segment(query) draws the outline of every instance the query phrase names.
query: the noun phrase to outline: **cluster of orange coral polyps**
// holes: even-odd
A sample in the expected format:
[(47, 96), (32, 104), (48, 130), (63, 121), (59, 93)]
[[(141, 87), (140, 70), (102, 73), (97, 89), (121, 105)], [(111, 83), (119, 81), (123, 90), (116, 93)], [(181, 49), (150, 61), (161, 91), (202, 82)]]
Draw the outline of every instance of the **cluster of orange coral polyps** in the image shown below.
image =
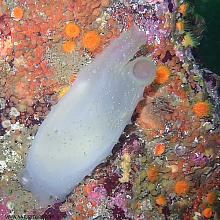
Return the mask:
[(100, 35), (95, 31), (90, 31), (86, 33), (83, 38), (83, 46), (89, 50), (89, 51), (93, 51), (97, 49), (100, 44), (101, 40)]
[(171, 72), (169, 68), (165, 66), (161, 65), (157, 67), (156, 73), (156, 77), (155, 82), (158, 84), (164, 84), (168, 82)]
[[(66, 18), (63, 14), (64, 9), (64, 5), (60, 4), (59, 8), (60, 10), (56, 11), (59, 3), (52, 2), (54, 3), (50, 4), (49, 2), (45, 8), (43, 3), (33, 4), (28, 1), (27, 3), (27, 7), (25, 7), (25, 11), (28, 15), (28, 19), (29, 20), (25, 19), (21, 22), (17, 22), (23, 18), (24, 18), (24, 8), (18, 6), (12, 9), (11, 16), (15, 19), (12, 19), (13, 24), (13, 28), (11, 33), (13, 41), (18, 43), (14, 45), (13, 50), (15, 59), (19, 59), (21, 56), (25, 64), (18, 62), (16, 65), (17, 75), (19, 75), (23, 84), (26, 84), (25, 88), (27, 88), (29, 95), (32, 96), (36, 95), (38, 93), (51, 93), (54, 89), (57, 84), (56, 80), (51, 77), (53, 73), (52, 69), (48, 66), (46, 61), (44, 55), (46, 48), (51, 46), (52, 41), (48, 40), (48, 31), (56, 33), (56, 39), (60, 40), (62, 36), (61, 34), (63, 29), (59, 29), (60, 25), (61, 24), (66, 22)], [(48, 18), (46, 22), (39, 14), (40, 11), (46, 14)], [(16, 90), (20, 91), (25, 85), (16, 84)], [(50, 9), (51, 13), (47, 13)], [(17, 93), (21, 94), (22, 92)]]
[(207, 117), (209, 115), (210, 109), (209, 104), (206, 102), (200, 102), (196, 103), (193, 107), (193, 111), (196, 115), (196, 116), (200, 118), (205, 117)]
[[(68, 38), (75, 38), (79, 36), (80, 35), (80, 31), (81, 31), (79, 26), (74, 23), (71, 22), (67, 24), (66, 25), (64, 30), (67, 37)], [(73, 39), (68, 41), (67, 41), (63, 43), (63, 51), (66, 53), (71, 53), (75, 50), (76, 46), (76, 44), (74, 40)]]
[(175, 185), (175, 193), (180, 196), (180, 195), (184, 195), (188, 193), (189, 189), (189, 185), (187, 181), (183, 180), (179, 181), (177, 181)]
[[(101, 39), (99, 34), (97, 31), (93, 30), (94, 31), (90, 31), (84, 34), (82, 41), (83, 47), (87, 49), (91, 52), (95, 51), (99, 46), (101, 42)], [(75, 38), (79, 36), (81, 31), (79, 26), (74, 23), (70, 22), (71, 23), (66, 24), (64, 31), (65, 31), (65, 36), (66, 34), (67, 38)], [(75, 48), (75, 43), (72, 39), (71, 41), (66, 42), (63, 44), (63, 48), (64, 52), (71, 53)]]

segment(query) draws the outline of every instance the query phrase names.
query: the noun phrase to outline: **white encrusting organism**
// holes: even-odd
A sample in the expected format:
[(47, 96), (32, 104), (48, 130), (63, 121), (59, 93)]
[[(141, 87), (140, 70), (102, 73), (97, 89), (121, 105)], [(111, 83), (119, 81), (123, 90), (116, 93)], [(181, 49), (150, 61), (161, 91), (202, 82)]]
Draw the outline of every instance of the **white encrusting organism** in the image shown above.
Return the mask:
[(64, 200), (74, 187), (100, 163), (110, 154), (113, 147), (117, 142), (125, 127), (130, 121), (132, 115), (138, 102), (142, 97), (145, 86), (149, 85), (155, 79), (155, 64), (148, 58), (140, 57), (132, 61), (129, 61), (142, 44), (146, 43), (146, 37), (144, 33), (139, 31), (137, 27), (133, 27), (129, 31), (122, 33), (120, 37), (112, 42), (103, 52), (96, 57), (92, 63), (84, 67), (79, 73), (69, 92), (54, 106), (40, 127), (28, 153), (26, 166), (21, 177), (21, 182), (26, 189), (32, 192), (43, 206)]

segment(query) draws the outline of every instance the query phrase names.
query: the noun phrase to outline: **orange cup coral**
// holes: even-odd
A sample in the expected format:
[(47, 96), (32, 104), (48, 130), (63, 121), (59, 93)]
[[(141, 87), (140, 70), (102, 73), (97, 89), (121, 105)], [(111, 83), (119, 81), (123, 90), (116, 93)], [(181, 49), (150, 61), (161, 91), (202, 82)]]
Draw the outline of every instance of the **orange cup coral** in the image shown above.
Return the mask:
[(24, 12), (23, 8), (19, 7), (15, 7), (12, 12), (12, 17), (13, 17), (17, 20), (19, 20), (23, 18)]
[(84, 47), (88, 49), (89, 51), (93, 51), (98, 48), (99, 45), (101, 41), (100, 35), (95, 31), (90, 31), (86, 33), (83, 38), (83, 43)]
[(211, 218), (213, 214), (213, 212), (211, 208), (205, 208), (202, 213), (205, 218)]
[(161, 156), (165, 151), (165, 144), (164, 143), (160, 143), (156, 146), (155, 151), (155, 156)]
[(193, 111), (196, 115), (196, 116), (200, 118), (205, 117), (209, 115), (210, 109), (209, 104), (206, 102), (200, 102), (196, 103), (193, 107)]
[(167, 201), (165, 197), (166, 196), (160, 195), (156, 198), (156, 204), (160, 206), (165, 206), (167, 203)]
[(183, 180), (179, 181), (177, 181), (175, 185), (175, 191), (177, 195), (185, 195), (189, 190), (189, 185), (187, 181)]
[(181, 4), (178, 11), (179, 12), (183, 15), (185, 16), (188, 8), (188, 4), (186, 3), (182, 4)]
[(185, 27), (184, 22), (180, 21), (176, 23), (176, 27), (178, 31), (183, 32)]
[(64, 52), (68, 53), (72, 53), (75, 49), (76, 45), (74, 41), (68, 41), (63, 44), (63, 48)]
[(164, 84), (168, 82), (171, 72), (169, 68), (165, 66), (161, 65), (157, 67), (156, 73), (156, 77), (155, 82), (158, 84)]
[(65, 27), (65, 33), (68, 38), (74, 38), (78, 37), (80, 33), (80, 29), (79, 26), (73, 23), (68, 23)]
[(217, 198), (215, 193), (213, 192), (209, 192), (206, 197), (206, 201), (209, 205), (213, 205), (216, 201)]

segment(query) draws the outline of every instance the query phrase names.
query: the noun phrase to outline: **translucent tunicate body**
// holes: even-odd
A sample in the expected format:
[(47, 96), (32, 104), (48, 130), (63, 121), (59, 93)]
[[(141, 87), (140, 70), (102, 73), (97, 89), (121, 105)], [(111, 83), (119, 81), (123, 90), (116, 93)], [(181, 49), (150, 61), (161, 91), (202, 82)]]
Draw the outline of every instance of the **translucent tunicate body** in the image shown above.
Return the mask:
[(129, 30), (129, 31), (122, 33), (120, 37), (112, 42), (104, 51), (95, 58), (93, 62), (83, 68), (78, 74), (78, 76), (67, 95), (62, 98), (52, 109), (40, 127), (28, 153), (26, 167), (21, 178), (22, 185), (36, 196), (42, 205), (47, 205), (55, 202), (64, 200), (74, 187), (100, 163), (110, 154), (113, 147), (117, 142), (125, 127), (130, 121), (132, 115), (138, 102), (142, 97), (145, 86), (150, 84), (153, 80), (155, 76), (155, 64), (149, 59), (141, 57), (131, 61), (129, 61), (142, 44), (146, 43), (145, 34), (141, 32), (135, 27)]

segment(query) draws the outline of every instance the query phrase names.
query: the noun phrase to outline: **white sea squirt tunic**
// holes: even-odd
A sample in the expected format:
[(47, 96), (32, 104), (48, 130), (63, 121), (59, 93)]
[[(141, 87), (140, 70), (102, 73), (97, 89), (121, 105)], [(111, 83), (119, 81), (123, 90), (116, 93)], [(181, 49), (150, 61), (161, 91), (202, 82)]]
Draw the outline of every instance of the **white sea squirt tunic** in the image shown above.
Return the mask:
[(79, 73), (69, 92), (54, 106), (40, 127), (33, 141), (27, 157), (26, 166), (21, 177), (21, 182), (26, 189), (31, 191), (43, 206), (64, 200), (74, 187), (100, 163), (110, 154), (113, 147), (117, 142), (125, 127), (130, 121), (132, 115), (138, 102), (142, 97), (145, 86), (149, 85), (155, 78), (155, 64), (148, 58), (140, 57), (133, 61), (129, 61), (142, 44), (146, 43), (146, 35), (135, 26), (128, 31), (121, 34), (118, 39), (113, 40), (110, 44), (101, 54), (97, 55), (93, 62), (83, 68)]

